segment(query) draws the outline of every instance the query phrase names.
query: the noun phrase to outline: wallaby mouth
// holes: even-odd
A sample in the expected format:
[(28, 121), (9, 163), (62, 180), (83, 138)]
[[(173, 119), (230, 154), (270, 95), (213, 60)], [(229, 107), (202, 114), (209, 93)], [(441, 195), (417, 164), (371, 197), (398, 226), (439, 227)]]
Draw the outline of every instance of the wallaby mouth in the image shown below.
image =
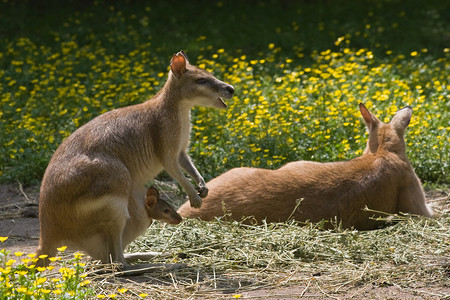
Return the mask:
[(173, 220), (169, 223), (172, 225), (177, 225), (181, 223), (182, 219), (181, 218), (178, 220)]
[(221, 97), (219, 97), (218, 100), (218, 108), (225, 108), (229, 107), (227, 105)]
[(223, 92), (222, 93), (221, 97), (218, 98), (219, 101), (218, 101), (220, 105), (217, 107), (226, 108), (228, 107), (226, 103), (224, 101), (222, 97), (223, 97), (226, 99), (230, 99), (233, 97), (234, 93), (234, 87), (230, 85), (226, 85), (226, 86)]

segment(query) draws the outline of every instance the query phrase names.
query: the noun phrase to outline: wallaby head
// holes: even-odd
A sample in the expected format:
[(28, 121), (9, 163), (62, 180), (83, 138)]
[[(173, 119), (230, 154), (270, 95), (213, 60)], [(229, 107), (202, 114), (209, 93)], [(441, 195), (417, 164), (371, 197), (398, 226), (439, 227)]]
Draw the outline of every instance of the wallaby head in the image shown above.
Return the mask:
[(404, 133), (407, 126), (409, 125), (412, 114), (412, 108), (408, 106), (398, 111), (392, 119), (390, 123), (386, 124), (382, 122), (375, 116), (361, 103), (360, 103), (359, 107), (367, 128), (369, 135), (367, 146), (364, 153), (376, 153), (380, 150), (383, 150), (401, 155), (405, 155), (405, 150)]
[(183, 100), (187, 101), (192, 106), (198, 105), (217, 108), (226, 108), (227, 106), (223, 99), (229, 99), (233, 96), (234, 92), (233, 86), (219, 80), (208, 72), (199, 68), (189, 64), (187, 56), (183, 51), (181, 51), (174, 55), (173, 55), (170, 66), (171, 70), (169, 76), (169, 80), (173, 86), (173, 90), (179, 91)]
[(158, 191), (154, 187), (150, 187), (147, 192), (147, 196), (145, 200), (145, 204), (148, 214), (151, 219), (155, 219), (161, 221), (171, 224), (178, 224), (182, 221), (182, 217), (164, 200), (160, 198)]

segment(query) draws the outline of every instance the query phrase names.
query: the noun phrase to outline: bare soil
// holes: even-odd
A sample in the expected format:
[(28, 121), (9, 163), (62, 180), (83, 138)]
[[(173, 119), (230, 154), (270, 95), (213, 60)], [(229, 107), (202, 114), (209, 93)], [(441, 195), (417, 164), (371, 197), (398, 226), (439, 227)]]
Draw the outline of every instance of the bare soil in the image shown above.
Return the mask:
[[(233, 299), (232, 295), (241, 294), (241, 299), (296, 299), (300, 298), (327, 299), (333, 298), (342, 299), (443, 299), (450, 299), (450, 290), (449, 285), (440, 285), (430, 286), (418, 282), (414, 288), (405, 288), (394, 285), (383, 286), (370, 284), (362, 285), (350, 283), (341, 287), (338, 294), (329, 294), (320, 288), (319, 282), (321, 278), (311, 274), (310, 279), (301, 285), (280, 284), (274, 287), (267, 287), (245, 292), (227, 293), (215, 298)], [(33, 253), (38, 245), (39, 235), (38, 205), (39, 187), (33, 186), (24, 188), (19, 183), (15, 184), (0, 184), (0, 236), (9, 238), (0, 246), (12, 253), (19, 251), (27, 253)], [(434, 189), (426, 192), (428, 201), (438, 212), (449, 206), (449, 189)], [(140, 276), (127, 278), (127, 282), (133, 281), (142, 284), (146, 277)], [(147, 282), (151, 284), (150, 277)]]

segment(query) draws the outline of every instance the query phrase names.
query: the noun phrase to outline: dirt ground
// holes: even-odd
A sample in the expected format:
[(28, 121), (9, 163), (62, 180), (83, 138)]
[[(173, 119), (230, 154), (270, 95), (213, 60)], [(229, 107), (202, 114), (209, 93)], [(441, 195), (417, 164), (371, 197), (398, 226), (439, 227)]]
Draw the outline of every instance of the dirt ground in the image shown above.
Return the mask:
[[(34, 186), (23, 188), (19, 183), (15, 184), (0, 184), (0, 236), (9, 238), (0, 246), (12, 253), (19, 251), (27, 253), (33, 253), (38, 243), (39, 235), (38, 204), (39, 186)], [(407, 289), (396, 286), (375, 286), (371, 284), (360, 286), (350, 285), (342, 287), (338, 296), (328, 294), (311, 280), (306, 285), (285, 286), (270, 288), (265, 288), (241, 293), (241, 299), (296, 299), (300, 298), (327, 299), (333, 298), (342, 299), (442, 299), (450, 299), (450, 288), (443, 286), (421, 286), (419, 282), (415, 289)], [(427, 200), (436, 209), (440, 211), (449, 205), (449, 189), (427, 191)], [(227, 299), (232, 299), (232, 295), (222, 295)]]

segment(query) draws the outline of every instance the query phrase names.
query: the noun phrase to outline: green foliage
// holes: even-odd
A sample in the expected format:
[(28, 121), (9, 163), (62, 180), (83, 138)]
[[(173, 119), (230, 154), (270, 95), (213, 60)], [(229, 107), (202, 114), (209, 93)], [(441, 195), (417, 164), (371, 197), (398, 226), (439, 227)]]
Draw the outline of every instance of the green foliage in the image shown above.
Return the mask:
[(151, 97), (160, 89), (166, 79), (170, 56), (181, 49), (186, 50), (192, 62), (213, 72), (217, 77), (234, 85), (237, 95), (228, 102), (229, 110), (221, 111), (199, 108), (194, 111), (191, 154), (199, 170), (208, 180), (235, 166), (252, 166), (275, 168), (289, 161), (302, 159), (322, 161), (349, 159), (360, 154), (365, 144), (365, 131), (357, 109), (358, 102), (363, 102), (381, 118), (387, 120), (402, 106), (411, 105), (414, 109), (413, 120), (406, 134), (409, 157), (420, 178), (427, 181), (449, 183), (449, 107), (448, 56), (449, 8), (445, 1), (359, 1), (351, 4), (344, 1), (232, 1), (146, 2), (68, 1), (22, 2), (3, 0), (0, 7), (0, 182), (19, 180), (25, 183), (40, 180), (52, 154), (65, 137), (96, 116), (112, 109), (141, 102)]

